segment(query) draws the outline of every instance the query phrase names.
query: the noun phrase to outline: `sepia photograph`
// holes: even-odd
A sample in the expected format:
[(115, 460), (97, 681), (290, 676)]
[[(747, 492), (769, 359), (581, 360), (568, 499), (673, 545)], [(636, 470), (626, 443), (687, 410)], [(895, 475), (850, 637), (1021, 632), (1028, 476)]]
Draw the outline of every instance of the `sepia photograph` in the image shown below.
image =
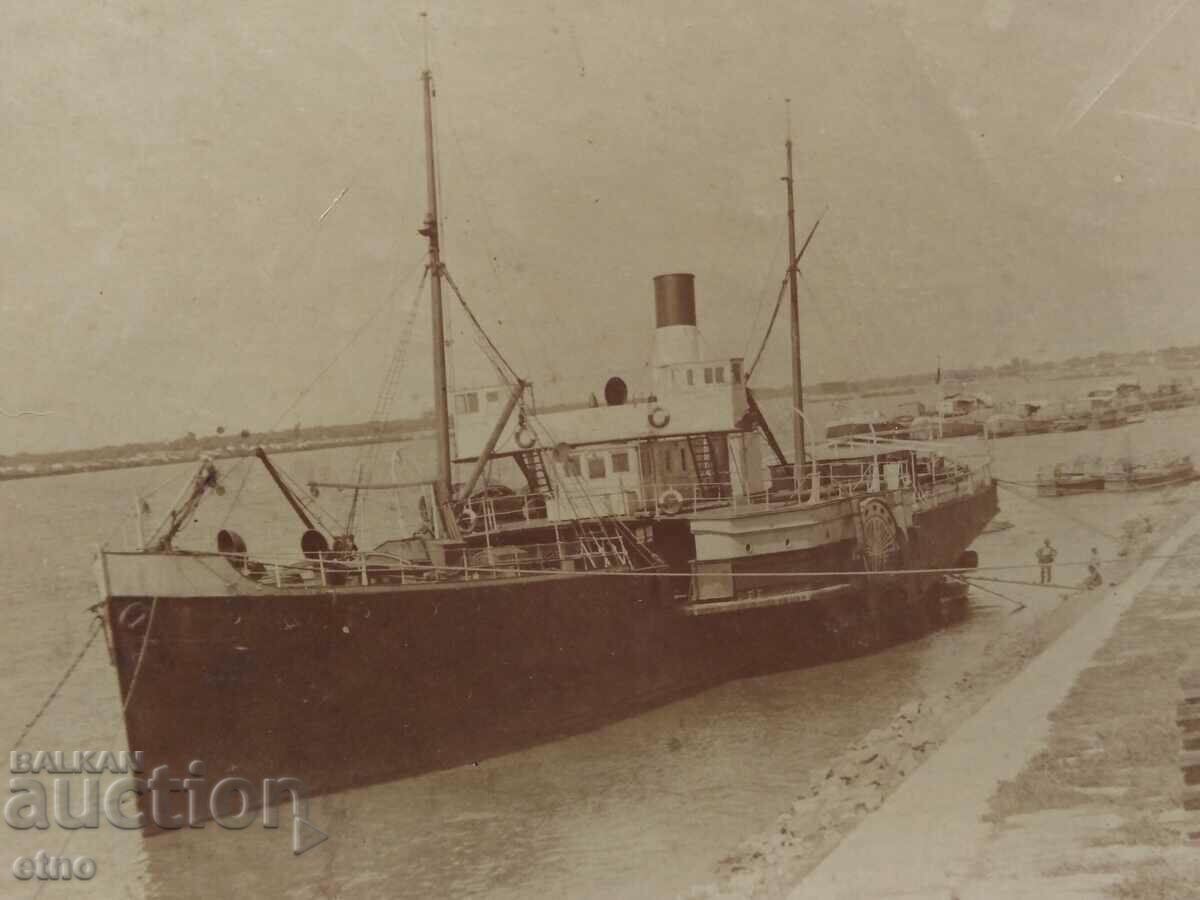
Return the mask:
[(684, 900), (1192, 900), (1200, 896), (1200, 114), (1200, 5), (1186, 0), (864, 0), (844, 4), (655, 0), (622, 6), (566, 0), (139, 3), (129, 0), (7, 2), (0, 23), (0, 492), (0, 729), (9, 760), (0, 856), (0, 898), (190, 899), (661, 898)]

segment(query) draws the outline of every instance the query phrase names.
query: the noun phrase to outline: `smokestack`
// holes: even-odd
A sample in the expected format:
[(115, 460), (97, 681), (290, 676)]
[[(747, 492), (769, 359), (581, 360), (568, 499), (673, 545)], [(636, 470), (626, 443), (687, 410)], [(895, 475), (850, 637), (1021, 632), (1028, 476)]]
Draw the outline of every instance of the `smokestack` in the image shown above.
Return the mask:
[(694, 275), (690, 273), (662, 274), (654, 278), (656, 321), (656, 328), (680, 325), (696, 326)]
[(701, 355), (700, 335), (697, 326), (694, 280), (694, 275), (690, 273), (662, 274), (654, 278), (656, 328), (654, 342), (654, 366), (661, 367), (699, 361)]

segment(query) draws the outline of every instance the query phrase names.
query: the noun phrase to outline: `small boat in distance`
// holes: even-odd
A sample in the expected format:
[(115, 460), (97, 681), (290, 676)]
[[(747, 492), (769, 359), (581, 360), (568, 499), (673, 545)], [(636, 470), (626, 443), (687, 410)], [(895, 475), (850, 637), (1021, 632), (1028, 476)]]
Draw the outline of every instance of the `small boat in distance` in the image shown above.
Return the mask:
[(1138, 463), (1128, 458), (1118, 459), (1104, 475), (1105, 491), (1136, 491), (1189, 482), (1196, 478), (1195, 467), (1189, 455), (1163, 456), (1145, 463)]
[(1057, 433), (1061, 433), (1081, 431), (1087, 430), (1090, 426), (1090, 416), (1086, 414), (1070, 413), (1053, 420), (1053, 431)]
[(1091, 418), (1088, 427), (1093, 430), (1101, 430), (1123, 426), (1130, 423), (1130, 414), (1145, 410), (1145, 406), (1139, 386), (1131, 382), (1122, 382), (1112, 387), (1096, 389), (1089, 392), (1087, 398)]
[(1094, 406), (1087, 426), (1089, 430), (1104, 430), (1121, 427), (1130, 423), (1128, 417), (1122, 410), (1109, 406)]
[(1043, 434), (1053, 432), (1058, 418), (1050, 413), (1051, 404), (1047, 400), (1035, 399), (1022, 401), (1017, 404), (1017, 411), (1024, 425), (1026, 434)]
[(1028, 434), (1026, 423), (1022, 417), (1011, 413), (998, 413), (988, 418), (984, 424), (984, 436), (992, 438), (1002, 438)]
[(1170, 380), (1159, 385), (1153, 393), (1148, 396), (1147, 401), (1150, 410), (1158, 411), (1179, 409), (1195, 404), (1200, 397), (1193, 385), (1190, 377)]
[(1105, 489), (1105, 478), (1102, 460), (1098, 457), (1080, 456), (1070, 463), (1044, 467), (1038, 471), (1037, 490), (1039, 496), (1062, 496), (1101, 491)]
[(990, 395), (961, 391), (944, 395), (932, 410), (922, 404), (918, 405), (918, 413), (909, 426), (910, 437), (915, 440), (932, 441), (982, 435), (985, 430), (985, 423), (991, 414), (994, 404)]

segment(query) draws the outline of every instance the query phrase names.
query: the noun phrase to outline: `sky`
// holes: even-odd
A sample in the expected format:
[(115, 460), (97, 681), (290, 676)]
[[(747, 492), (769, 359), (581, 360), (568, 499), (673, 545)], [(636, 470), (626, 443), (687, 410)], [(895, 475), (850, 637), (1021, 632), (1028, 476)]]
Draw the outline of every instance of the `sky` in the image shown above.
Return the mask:
[[(713, 356), (752, 356), (786, 265), (784, 149), (790, 98), (799, 231), (825, 215), (804, 261), (801, 297), (805, 377), (817, 381), (947, 368), (1199, 342), (1200, 152), (1200, 5), (1186, 0), (903, 0), (833, 4), (810, 1), (598, 3), (571, 0), (430, 4), (427, 31), (418, 5), (394, 1), (138, 3), (3, 2), (0, 81), (0, 453), (62, 449), (235, 430), (361, 421), (371, 417), (392, 352), (404, 347), (405, 372), (391, 415), (417, 415), (430, 403), (428, 297), (419, 297), (425, 193), (419, 77), (428, 51), (437, 83), (437, 135), (447, 268), (491, 336), (544, 402), (585, 398), (611, 375), (643, 376), (653, 329), (653, 275), (695, 272), (700, 325)], [(459, 312), (451, 312), (455, 384), (494, 381)], [(786, 332), (780, 328), (755, 379), (762, 385), (787, 381)]]

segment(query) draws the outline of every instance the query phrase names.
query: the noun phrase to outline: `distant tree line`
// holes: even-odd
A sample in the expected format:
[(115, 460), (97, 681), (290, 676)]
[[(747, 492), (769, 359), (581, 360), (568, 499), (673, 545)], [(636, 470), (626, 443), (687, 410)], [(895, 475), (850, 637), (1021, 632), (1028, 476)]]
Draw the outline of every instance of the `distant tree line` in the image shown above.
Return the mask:
[[(226, 426), (219, 426), (214, 434), (201, 437), (191, 430), (175, 440), (120, 444), (70, 451), (0, 455), (0, 465), (101, 462), (169, 451), (219, 452), (224, 450), (305, 442), (312, 443), (401, 435), (434, 427), (432, 411), (418, 417), (377, 422), (303, 427), (299, 422), (284, 430), (258, 431), (242, 428), (236, 436), (228, 435)], [(1200, 344), (1124, 353), (1105, 351), (1058, 360), (1035, 361), (1016, 356), (1003, 365), (941, 370), (941, 382), (973, 381), (988, 378), (1067, 370), (1099, 373), (1118, 366), (1145, 364), (1154, 359), (1162, 363), (1200, 366)], [(835, 395), (928, 385), (937, 381), (937, 372), (928, 372), (855, 380), (832, 380), (805, 385), (807, 393)], [(767, 396), (787, 393), (791, 387), (777, 386), (755, 386), (756, 394)], [(585, 402), (540, 407), (541, 413), (587, 406)]]
[(375, 423), (360, 423), (336, 425), (321, 425), (304, 427), (298, 422), (286, 430), (254, 431), (244, 427), (235, 435), (227, 434), (226, 426), (219, 426), (213, 435), (200, 436), (192, 430), (173, 440), (129, 443), (76, 450), (44, 453), (22, 453), (0, 456), (0, 464), (19, 465), (27, 463), (63, 464), (109, 461), (171, 451), (211, 452), (215, 454), (230, 448), (239, 449), (262, 445), (275, 445), (303, 442), (311, 443), (401, 435), (433, 427), (433, 419), (431, 413), (420, 417), (389, 420)]

